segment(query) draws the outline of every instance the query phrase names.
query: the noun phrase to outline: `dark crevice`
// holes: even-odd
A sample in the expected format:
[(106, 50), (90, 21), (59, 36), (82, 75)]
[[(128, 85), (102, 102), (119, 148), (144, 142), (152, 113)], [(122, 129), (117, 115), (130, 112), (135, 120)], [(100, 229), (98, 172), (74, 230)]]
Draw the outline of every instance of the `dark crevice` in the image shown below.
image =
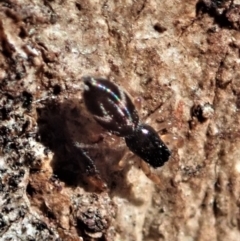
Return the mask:
[(215, 0), (199, 0), (196, 5), (196, 15), (199, 16), (202, 14), (207, 14), (211, 17), (214, 18), (216, 24), (223, 28), (230, 28), (228, 29), (234, 28), (233, 23), (229, 20), (227, 15), (229, 12), (230, 11), (236, 7), (233, 3), (233, 1), (229, 4), (226, 3), (230, 1), (222, 0), (217, 1)]

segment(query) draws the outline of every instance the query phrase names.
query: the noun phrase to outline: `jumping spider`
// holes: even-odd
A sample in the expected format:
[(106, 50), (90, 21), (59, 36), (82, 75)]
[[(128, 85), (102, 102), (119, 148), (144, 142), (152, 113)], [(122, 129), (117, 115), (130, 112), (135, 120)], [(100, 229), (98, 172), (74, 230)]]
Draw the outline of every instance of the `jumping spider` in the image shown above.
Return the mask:
[(95, 78), (87, 76), (82, 78), (84, 85), (83, 98), (88, 111), (92, 114), (94, 118), (103, 128), (119, 137), (124, 137), (126, 144), (131, 151), (142, 159), (141, 165), (144, 172), (151, 180), (158, 184), (160, 183), (160, 179), (150, 171), (149, 165), (154, 168), (162, 167), (166, 161), (167, 162), (171, 154), (171, 152), (160, 138), (157, 132), (150, 126), (141, 122), (135, 107), (129, 96), (124, 90), (108, 80), (103, 78)]

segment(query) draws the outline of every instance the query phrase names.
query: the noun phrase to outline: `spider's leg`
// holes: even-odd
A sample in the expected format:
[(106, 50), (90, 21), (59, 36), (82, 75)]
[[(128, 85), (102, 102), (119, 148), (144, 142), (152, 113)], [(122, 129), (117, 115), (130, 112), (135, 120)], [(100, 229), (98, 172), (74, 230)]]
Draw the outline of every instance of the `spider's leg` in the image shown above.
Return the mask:
[(124, 152), (124, 154), (120, 161), (119, 161), (118, 165), (118, 169), (122, 170), (128, 161), (133, 158), (135, 154), (134, 154), (131, 152), (126, 148)]
[[(85, 171), (87, 175), (87, 181), (93, 186), (102, 191), (106, 190), (107, 187), (105, 183), (102, 179), (99, 173), (93, 160), (84, 149), (87, 145), (86, 145), (76, 142), (72, 144), (77, 148), (78, 148), (86, 163), (85, 166)], [(88, 146), (92, 147), (91, 146), (91, 145)], [(81, 147), (85, 146), (84, 147), (84, 148)], [(96, 148), (96, 146), (93, 147)]]
[[(184, 144), (184, 139), (180, 136), (176, 134), (173, 134), (172, 131), (174, 132), (173, 130), (176, 125), (175, 121), (173, 120), (168, 120), (170, 121), (165, 121), (158, 123), (160, 122), (155, 122), (153, 126), (154, 126), (155, 129), (164, 143), (172, 150), (176, 148), (179, 148), (183, 146)], [(162, 130), (165, 130), (170, 131), (164, 134), (161, 134)], [(151, 122), (149, 118), (148, 118), (146, 122), (146, 123)]]
[(95, 149), (99, 148), (97, 144), (86, 144), (77, 142), (73, 142), (73, 145), (78, 148), (81, 149)]
[(146, 176), (152, 181), (159, 186), (162, 186), (162, 183), (158, 175), (151, 172), (150, 167), (147, 163), (142, 160), (141, 161), (141, 167)]

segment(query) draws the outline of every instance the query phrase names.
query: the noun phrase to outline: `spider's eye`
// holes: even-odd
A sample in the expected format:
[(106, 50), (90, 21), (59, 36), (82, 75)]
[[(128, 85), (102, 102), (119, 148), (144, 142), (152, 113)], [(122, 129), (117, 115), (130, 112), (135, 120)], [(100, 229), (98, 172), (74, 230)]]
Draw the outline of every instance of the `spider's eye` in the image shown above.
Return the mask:
[(167, 147), (160, 138), (158, 134), (153, 128), (148, 125), (144, 124), (141, 124), (135, 131), (132, 135), (126, 137), (125, 139), (126, 143), (130, 150), (140, 157), (146, 162), (150, 164), (152, 167), (156, 168), (162, 166), (169, 158), (171, 154), (171, 153)]
[(119, 136), (125, 136), (131, 134), (135, 129), (139, 122), (139, 118), (136, 110), (129, 96), (121, 88), (109, 81), (105, 79), (101, 78), (83, 77), (84, 84), (85, 86), (83, 95), (86, 106), (88, 110), (94, 117), (99, 124), (107, 130)]

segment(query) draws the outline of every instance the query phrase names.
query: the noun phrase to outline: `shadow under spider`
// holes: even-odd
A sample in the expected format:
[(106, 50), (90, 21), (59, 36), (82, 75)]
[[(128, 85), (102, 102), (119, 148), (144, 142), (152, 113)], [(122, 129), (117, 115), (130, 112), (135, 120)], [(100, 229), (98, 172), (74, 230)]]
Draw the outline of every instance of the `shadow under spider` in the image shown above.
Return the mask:
[[(117, 170), (118, 163), (124, 155), (125, 145), (121, 147), (121, 144), (115, 142), (112, 144), (104, 139), (112, 139), (106, 133), (87, 112), (83, 104), (79, 103), (79, 100), (68, 100), (63, 103), (55, 101), (44, 101), (44, 108), (38, 108), (38, 124), (39, 128), (38, 133), (41, 142), (52, 151), (54, 155), (51, 165), (53, 169), (53, 173), (68, 186), (81, 186), (87, 191), (102, 191), (106, 189), (106, 185), (114, 195), (118, 195), (128, 199), (133, 196), (131, 193), (131, 186), (127, 183), (126, 174), (132, 165), (128, 164), (126, 165), (123, 170)], [(76, 146), (77, 141), (84, 149)], [(135, 202), (139, 203), (142, 201), (131, 198)], [(119, 141), (120, 143), (121, 138), (116, 137)]]

